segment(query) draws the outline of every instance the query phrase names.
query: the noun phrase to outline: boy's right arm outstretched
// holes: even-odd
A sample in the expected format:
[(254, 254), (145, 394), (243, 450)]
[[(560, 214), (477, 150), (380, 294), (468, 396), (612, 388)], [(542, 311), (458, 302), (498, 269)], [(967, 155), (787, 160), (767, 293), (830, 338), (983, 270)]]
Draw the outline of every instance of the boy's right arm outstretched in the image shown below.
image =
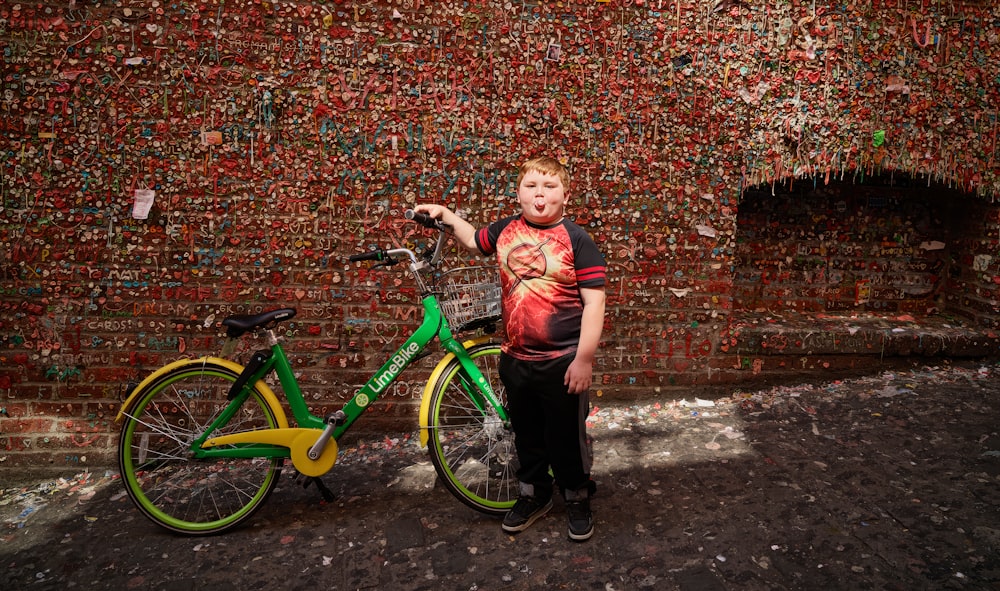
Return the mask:
[(413, 207), (414, 211), (426, 214), (450, 226), (455, 237), (466, 249), (476, 253), (481, 253), (475, 241), (475, 236), (476, 230), (473, 226), (446, 207), (441, 205), (433, 204), (420, 204)]

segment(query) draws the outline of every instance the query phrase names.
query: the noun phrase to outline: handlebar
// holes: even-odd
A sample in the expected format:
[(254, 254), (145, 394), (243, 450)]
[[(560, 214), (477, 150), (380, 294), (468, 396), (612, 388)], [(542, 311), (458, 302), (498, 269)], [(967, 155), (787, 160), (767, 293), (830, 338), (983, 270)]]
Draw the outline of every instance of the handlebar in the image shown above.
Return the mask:
[(435, 246), (429, 249), (423, 257), (424, 262), (418, 262), (418, 256), (411, 250), (406, 248), (388, 249), (378, 249), (363, 253), (349, 256), (349, 261), (353, 262), (366, 261), (378, 261), (384, 266), (394, 265), (402, 261), (394, 258), (394, 255), (404, 255), (412, 262), (412, 269), (415, 273), (421, 266), (429, 263), (432, 267), (437, 265), (440, 261), (442, 248), (451, 225), (446, 224), (435, 218), (423, 213), (409, 209), (404, 212), (404, 218), (418, 223), (428, 228), (438, 230), (439, 234)]
[(382, 250), (375, 250), (364, 253), (352, 255), (349, 257), (349, 261), (354, 262), (369, 260), (383, 261), (386, 257), (386, 251)]
[(439, 220), (428, 215), (411, 209), (409, 209), (404, 212), (404, 217), (405, 219), (414, 221), (428, 228), (442, 230), (447, 226)]

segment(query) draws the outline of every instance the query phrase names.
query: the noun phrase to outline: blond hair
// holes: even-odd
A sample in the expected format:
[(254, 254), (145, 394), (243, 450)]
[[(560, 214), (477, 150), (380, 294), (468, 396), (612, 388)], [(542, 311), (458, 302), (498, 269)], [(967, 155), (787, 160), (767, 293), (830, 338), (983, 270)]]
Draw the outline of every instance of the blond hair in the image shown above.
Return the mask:
[(526, 174), (530, 172), (537, 172), (548, 175), (554, 175), (559, 177), (564, 189), (568, 190), (570, 182), (570, 176), (566, 167), (556, 159), (544, 156), (531, 159), (525, 162), (521, 165), (517, 179), (517, 186), (519, 187), (521, 182)]

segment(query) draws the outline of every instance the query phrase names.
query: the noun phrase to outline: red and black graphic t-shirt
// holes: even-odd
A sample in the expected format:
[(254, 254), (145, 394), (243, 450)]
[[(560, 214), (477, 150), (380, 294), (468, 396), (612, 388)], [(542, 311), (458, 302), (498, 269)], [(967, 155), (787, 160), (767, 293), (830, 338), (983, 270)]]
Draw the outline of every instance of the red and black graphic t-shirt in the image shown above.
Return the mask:
[(506, 335), (502, 350), (513, 357), (528, 361), (553, 359), (575, 351), (579, 340), (583, 308), (580, 288), (604, 287), (606, 277), (605, 260), (590, 236), (580, 226), (565, 220), (547, 228), (529, 224), (520, 214), (494, 222), (477, 231), (475, 238), (478, 247), (485, 254), (497, 254), (500, 270), (503, 318)]

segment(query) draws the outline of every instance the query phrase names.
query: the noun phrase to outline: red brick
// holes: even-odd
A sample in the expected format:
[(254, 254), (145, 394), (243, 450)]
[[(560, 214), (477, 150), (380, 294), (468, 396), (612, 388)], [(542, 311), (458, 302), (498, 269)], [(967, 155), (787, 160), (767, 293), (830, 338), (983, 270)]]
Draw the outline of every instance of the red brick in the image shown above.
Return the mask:
[(30, 403), (26, 402), (18, 402), (9, 400), (0, 404), (5, 411), (5, 414), (0, 414), (0, 426), (8, 417), (11, 419), (15, 419), (27, 416), (29, 413), (29, 409)]
[(34, 418), (22, 417), (15, 419), (0, 419), (0, 433), (9, 434), (44, 434), (53, 432), (56, 421), (50, 418)]

